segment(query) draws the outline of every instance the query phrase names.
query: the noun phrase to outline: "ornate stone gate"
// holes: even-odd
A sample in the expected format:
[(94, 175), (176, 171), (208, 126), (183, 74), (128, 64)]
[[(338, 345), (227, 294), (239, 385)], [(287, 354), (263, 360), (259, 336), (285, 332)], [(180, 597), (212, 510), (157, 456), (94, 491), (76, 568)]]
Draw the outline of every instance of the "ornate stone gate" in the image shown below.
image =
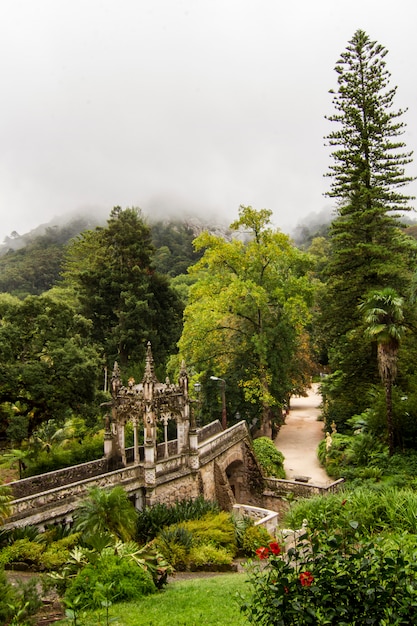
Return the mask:
[[(172, 384), (168, 378), (162, 384), (156, 377), (150, 341), (148, 341), (144, 375), (141, 383), (135, 384), (134, 380), (130, 379), (127, 386), (122, 385), (119, 366), (115, 363), (111, 380), (111, 401), (105, 404), (110, 410), (106, 417), (104, 455), (114, 467), (123, 467), (127, 465), (125, 442), (125, 427), (128, 421), (132, 421), (134, 438), (133, 455), (133, 462), (137, 464), (144, 460), (145, 468), (145, 480), (149, 492), (155, 484), (156, 463), (158, 459), (157, 448), (157, 438), (158, 424), (163, 431), (164, 442), (163, 449), (163, 457), (167, 458), (174, 453), (187, 456), (189, 468), (197, 471), (199, 467), (198, 448), (198, 440), (195, 421), (188, 392), (188, 376), (183, 362), (182, 364), (178, 384)], [(169, 448), (168, 433), (168, 421), (175, 421), (177, 434), (176, 439), (176, 452)], [(139, 428), (143, 428), (143, 448), (139, 444)], [(140, 449), (144, 450), (144, 458), (140, 457)]]

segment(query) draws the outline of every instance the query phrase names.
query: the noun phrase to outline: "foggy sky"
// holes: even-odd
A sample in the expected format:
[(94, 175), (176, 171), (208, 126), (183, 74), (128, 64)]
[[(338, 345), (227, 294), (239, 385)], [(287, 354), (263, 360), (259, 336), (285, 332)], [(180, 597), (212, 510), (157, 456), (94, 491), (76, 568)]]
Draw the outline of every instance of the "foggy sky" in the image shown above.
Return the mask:
[[(272, 209), (274, 225), (287, 231), (307, 216), (332, 205), (323, 195), (330, 183), (323, 175), (331, 162), (322, 138), (333, 129), (324, 116), (333, 112), (330, 88), (338, 88), (334, 65), (358, 27), (388, 49), (387, 67), (398, 90), (394, 108), (409, 108), (403, 119), (408, 127), (404, 139), (410, 151), (417, 147), (416, 0), (351, 0), (347, 3), (337, 0), (163, 0), (0, 0), (0, 62), (1, 90), (0, 111), (0, 242), (15, 229), (21, 234), (63, 213), (100, 208), (108, 214), (114, 205), (141, 207), (147, 215), (185, 212), (207, 217), (212, 214), (229, 222), (237, 218), (239, 204)], [(417, 174), (417, 164), (406, 169), (409, 176)], [(417, 187), (414, 183), (405, 191), (416, 195)]]

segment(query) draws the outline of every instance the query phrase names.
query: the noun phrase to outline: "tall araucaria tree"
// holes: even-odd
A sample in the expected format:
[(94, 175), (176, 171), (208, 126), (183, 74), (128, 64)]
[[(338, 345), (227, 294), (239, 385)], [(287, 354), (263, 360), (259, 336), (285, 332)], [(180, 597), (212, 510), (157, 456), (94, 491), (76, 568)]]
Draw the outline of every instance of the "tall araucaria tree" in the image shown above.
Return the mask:
[(197, 277), (196, 283), (191, 287), (189, 303), (185, 310), (183, 331), (179, 344), (180, 352), (190, 369), (198, 373), (202, 381), (208, 381), (211, 374), (227, 381), (227, 398), (241, 389), (243, 406), (236, 401), (235, 408), (242, 416), (259, 417), (261, 434), (271, 435), (271, 417), (276, 410), (284, 405), (291, 393), (300, 392), (309, 384), (308, 358), (306, 354), (305, 327), (310, 318), (309, 309), (312, 300), (313, 286), (307, 275), (310, 265), (310, 257), (295, 248), (286, 235), (269, 227), (271, 211), (241, 206), (238, 220), (229, 227), (239, 234), (230, 241), (204, 232), (195, 241), (196, 250), (204, 250), (204, 255), (189, 271)]
[(363, 333), (357, 331), (364, 326), (358, 306), (370, 290), (394, 286), (403, 297), (409, 286), (411, 268), (415, 258), (415, 243), (400, 230), (400, 213), (409, 210), (411, 197), (401, 191), (413, 178), (405, 174), (405, 166), (411, 162), (411, 152), (407, 151), (401, 137), (404, 131), (403, 110), (393, 108), (396, 87), (390, 87), (390, 75), (385, 65), (386, 49), (370, 39), (364, 31), (358, 29), (335, 67), (338, 77), (338, 90), (334, 93), (333, 102), (336, 112), (327, 118), (336, 128), (327, 136), (328, 144), (332, 149), (333, 162), (328, 173), (332, 180), (328, 196), (337, 199), (336, 217), (331, 226), (327, 290), (321, 302), (321, 321), (328, 340), (329, 363), (334, 374), (323, 387), (329, 422), (335, 421), (339, 427), (353, 414), (362, 412), (366, 406), (366, 392), (377, 377), (370, 343), (363, 342)]

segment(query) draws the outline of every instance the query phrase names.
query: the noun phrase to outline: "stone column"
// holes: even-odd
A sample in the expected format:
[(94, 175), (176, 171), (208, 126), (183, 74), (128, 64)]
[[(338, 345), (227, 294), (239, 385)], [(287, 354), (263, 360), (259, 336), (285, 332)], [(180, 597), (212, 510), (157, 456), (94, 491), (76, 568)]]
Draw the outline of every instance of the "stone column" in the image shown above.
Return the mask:
[(134, 463), (137, 464), (140, 462), (139, 452), (138, 437), (138, 420), (136, 415), (133, 419), (133, 424), (134, 446)]
[(105, 419), (105, 423), (104, 444), (104, 457), (109, 458), (113, 456), (113, 439), (111, 429), (110, 416), (106, 413)]

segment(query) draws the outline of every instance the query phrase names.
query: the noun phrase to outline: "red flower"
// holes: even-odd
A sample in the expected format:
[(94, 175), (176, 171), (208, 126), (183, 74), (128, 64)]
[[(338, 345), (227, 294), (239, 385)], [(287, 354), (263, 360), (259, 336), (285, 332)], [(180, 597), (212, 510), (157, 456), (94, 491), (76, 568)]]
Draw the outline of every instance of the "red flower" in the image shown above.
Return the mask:
[(311, 572), (307, 571), (306, 572), (302, 572), (299, 577), (301, 585), (304, 587), (310, 587), (314, 580), (314, 578)]
[(266, 559), (269, 557), (269, 549), (266, 547), (259, 547), (256, 551), (255, 550), (256, 554), (261, 560)]
[(277, 555), (279, 555), (281, 551), (281, 549), (278, 543), (276, 542), (272, 542), (269, 544), (269, 548), (272, 554)]
[(343, 506), (347, 503), (347, 499), (344, 499), (341, 503), (342, 507)]
[(284, 586), (284, 590), (285, 594), (288, 594), (289, 592), (289, 588), (286, 586)]

